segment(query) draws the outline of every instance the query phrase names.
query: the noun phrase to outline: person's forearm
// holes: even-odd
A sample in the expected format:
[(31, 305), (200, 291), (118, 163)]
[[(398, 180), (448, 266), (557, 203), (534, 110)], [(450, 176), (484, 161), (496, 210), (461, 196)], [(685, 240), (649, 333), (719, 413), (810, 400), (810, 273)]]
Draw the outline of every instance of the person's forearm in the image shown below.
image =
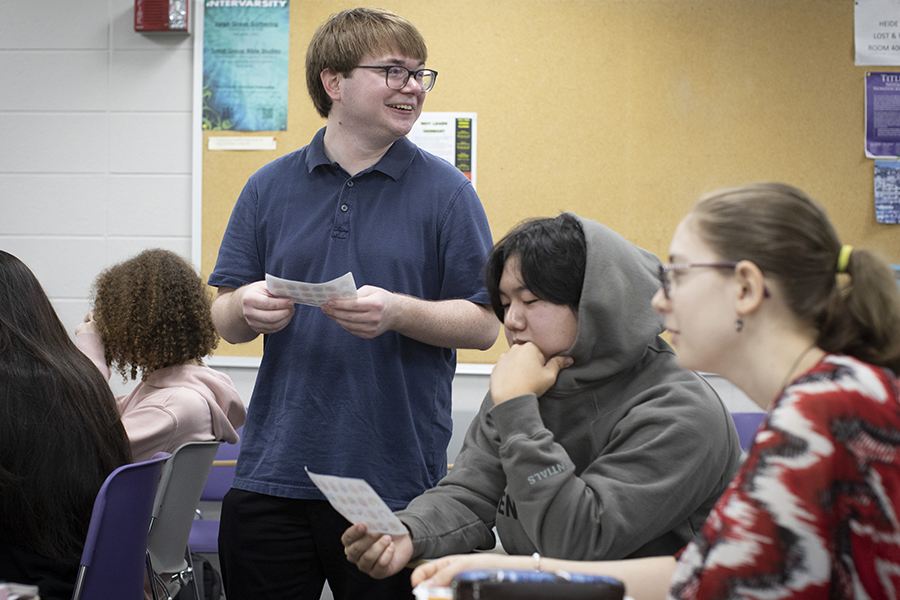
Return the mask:
[[(608, 576), (623, 582), (627, 595), (635, 600), (662, 600), (666, 598), (672, 576), (675, 570), (676, 562), (673, 556), (659, 556), (646, 558), (609, 561), (576, 561), (552, 559), (544, 557), (540, 559), (540, 568), (546, 571), (563, 571)], [(522, 568), (533, 568), (533, 557), (523, 557), (518, 561)]]
[(398, 295), (398, 300), (402, 303), (399, 320), (393, 329), (401, 334), (421, 342), (441, 347), (487, 350), (495, 343), (499, 332), (500, 323), (489, 307), (462, 300), (428, 301), (409, 296)]
[(221, 287), (212, 306), (212, 316), (214, 324), (220, 336), (227, 341), (233, 344), (245, 343), (251, 341), (260, 334), (251, 328), (244, 317), (239, 290)]
[(100, 334), (92, 332), (81, 332), (76, 333), (75, 340), (76, 345), (82, 353), (92, 361), (106, 380), (110, 380), (111, 371), (105, 361), (105, 349)]

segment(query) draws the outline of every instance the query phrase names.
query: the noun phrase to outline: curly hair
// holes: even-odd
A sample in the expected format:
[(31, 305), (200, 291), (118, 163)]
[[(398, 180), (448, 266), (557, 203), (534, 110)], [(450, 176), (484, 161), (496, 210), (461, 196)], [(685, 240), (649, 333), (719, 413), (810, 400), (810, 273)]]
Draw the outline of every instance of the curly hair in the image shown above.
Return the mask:
[(100, 273), (94, 284), (94, 319), (104, 343), (107, 363), (117, 368), (124, 378), (136, 379), (139, 369), (143, 381), (155, 370), (202, 359), (216, 348), (219, 339), (211, 315), (211, 296), (191, 264), (173, 252), (161, 249), (149, 249)]

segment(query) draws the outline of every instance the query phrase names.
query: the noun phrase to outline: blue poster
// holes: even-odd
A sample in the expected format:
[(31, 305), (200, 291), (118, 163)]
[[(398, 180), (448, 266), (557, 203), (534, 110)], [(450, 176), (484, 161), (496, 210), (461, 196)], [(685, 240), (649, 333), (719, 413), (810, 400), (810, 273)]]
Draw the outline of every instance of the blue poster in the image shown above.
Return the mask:
[(289, 41), (289, 0), (205, 0), (203, 23), (203, 130), (262, 131), (285, 131), (287, 126)]
[(895, 224), (900, 223), (900, 161), (885, 161), (875, 160), (874, 191), (876, 214), (876, 221), (880, 223)]
[(866, 72), (866, 143), (865, 150), (867, 158), (897, 158), (900, 154), (900, 72)]

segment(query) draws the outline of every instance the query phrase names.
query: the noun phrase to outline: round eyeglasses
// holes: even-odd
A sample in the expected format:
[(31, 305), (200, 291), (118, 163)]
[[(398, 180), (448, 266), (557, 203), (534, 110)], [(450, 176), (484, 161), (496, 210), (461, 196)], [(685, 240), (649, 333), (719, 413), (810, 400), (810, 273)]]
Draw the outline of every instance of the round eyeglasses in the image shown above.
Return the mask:
[[(670, 279), (671, 273), (692, 268), (734, 269), (739, 264), (735, 262), (730, 262), (726, 263), (668, 263), (660, 264), (658, 268), (658, 274), (661, 288), (666, 299), (670, 299), (671, 290), (672, 284)], [(767, 286), (763, 286), (763, 294), (765, 298), (771, 297)]]
[(411, 76), (419, 84), (423, 92), (429, 92), (434, 86), (438, 72), (430, 69), (422, 69), (413, 71), (401, 66), (372, 66), (360, 65), (355, 68), (378, 69), (385, 71), (385, 80), (386, 84), (390, 89), (399, 90), (403, 89), (407, 84)]
[(665, 298), (670, 299), (671, 288), (670, 272), (692, 268), (734, 269), (738, 263), (668, 263), (659, 265), (658, 274), (661, 287)]

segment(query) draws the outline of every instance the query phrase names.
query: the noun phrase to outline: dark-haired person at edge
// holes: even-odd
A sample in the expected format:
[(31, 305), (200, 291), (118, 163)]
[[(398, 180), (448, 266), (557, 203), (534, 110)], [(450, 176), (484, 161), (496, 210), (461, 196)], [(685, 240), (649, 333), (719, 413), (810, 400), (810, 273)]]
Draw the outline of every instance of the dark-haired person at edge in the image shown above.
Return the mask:
[(486, 266), (486, 281), (496, 315), (503, 321), (510, 350), (499, 359), (490, 377), (490, 389), (448, 476), (397, 514), (411, 534), (400, 536), (365, 534), (365, 525), (349, 527), (343, 537), (349, 559), (374, 577), (397, 572), (410, 560), (494, 547), (493, 525), (508, 554), (586, 560), (672, 555), (692, 538), (738, 468), (741, 452), (732, 418), (712, 388), (698, 374), (679, 368), (673, 351), (660, 336), (664, 322), (649, 304), (658, 287), (659, 259), (599, 223), (566, 212), (555, 218), (526, 221), (496, 244)]
[[(682, 366), (721, 373), (768, 412), (739, 471), (697, 535), (677, 556), (602, 562), (542, 561), (543, 569), (611, 575), (625, 582), (627, 594), (636, 599), (767, 599), (836, 598), (862, 600), (895, 598), (900, 585), (900, 398), (900, 291), (890, 265), (870, 250), (843, 245), (823, 208), (802, 191), (785, 184), (767, 183), (720, 190), (705, 196), (678, 226), (670, 245), (670, 264), (663, 265), (653, 305), (665, 318)], [(457, 572), (473, 568), (531, 568), (530, 558), (482, 555), (450, 556), (419, 567), (413, 574), (413, 582), (446, 585)]]
[(149, 249), (100, 273), (94, 284), (93, 310), (76, 329), (76, 344), (95, 364), (108, 381), (112, 364), (122, 376), (141, 380), (135, 389), (116, 400), (136, 460), (146, 460), (161, 451), (172, 453), (185, 442), (221, 440), (233, 444), (239, 440), (236, 429), (243, 424), (246, 412), (242, 401), (229, 376), (206, 366), (202, 361), (219, 343), (211, 314), (211, 300), (205, 285), (190, 263), (170, 250)]
[[(349, 524), (328, 503), (303, 471), (366, 479), (391, 508), (400, 509), (447, 474), (446, 450), (451, 436), (451, 386), (458, 348), (488, 349), (500, 330), (479, 275), (492, 242), (485, 213), (470, 181), (454, 166), (418, 148), (406, 138), (438, 73), (425, 67), (427, 49), (419, 31), (407, 20), (385, 10), (359, 8), (334, 14), (318, 29), (308, 47), (305, 65), (308, 89), (318, 113), (328, 121), (307, 146), (270, 163), (249, 178), (232, 213), (209, 284), (219, 288), (213, 309), (217, 329), (226, 340), (240, 344), (264, 335), (263, 355), (249, 409), (234, 484), (223, 503), (219, 544), (226, 594), (229, 600), (319, 599), (326, 579), (337, 600), (411, 598), (409, 573), (383, 581), (374, 580), (346, 561), (339, 537)], [(298, 281), (325, 282), (352, 271), (360, 297), (330, 301), (318, 309), (267, 293), (265, 274)]]
[(33, 272), (13, 255), (0, 250), (0, 440), (0, 580), (38, 586), (42, 600), (70, 600), (96, 496), (106, 477), (115, 469), (132, 461), (129, 446), (110, 388), (92, 363), (76, 348)]

